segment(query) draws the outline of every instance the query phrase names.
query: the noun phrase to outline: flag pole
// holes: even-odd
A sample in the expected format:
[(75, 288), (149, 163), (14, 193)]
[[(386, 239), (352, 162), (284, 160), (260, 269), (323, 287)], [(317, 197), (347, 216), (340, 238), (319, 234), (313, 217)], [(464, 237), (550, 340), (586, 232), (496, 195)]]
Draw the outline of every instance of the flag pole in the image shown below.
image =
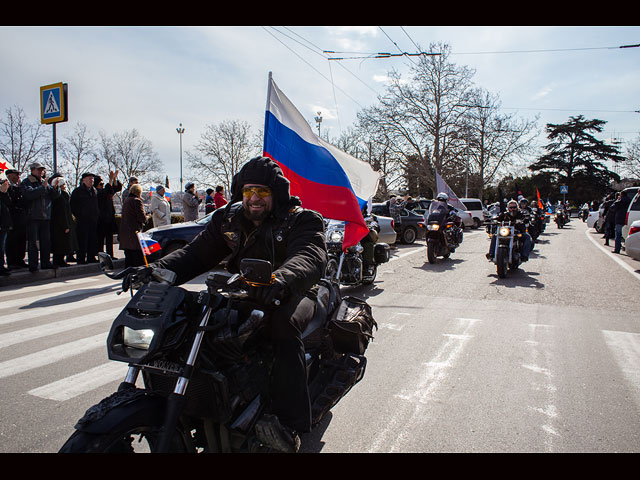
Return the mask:
[(266, 104), (265, 115), (264, 135), (263, 142), (263, 156), (266, 149), (266, 140), (268, 129), (269, 116), (270, 108), (270, 104), (272, 88), (271, 89), (272, 81), (272, 74), (271, 70), (268, 74), (268, 84)]
[(145, 262), (145, 266), (148, 267), (149, 266), (145, 252), (146, 243), (144, 239), (140, 236), (139, 231), (136, 231), (136, 235), (139, 241), (143, 255), (144, 260)]

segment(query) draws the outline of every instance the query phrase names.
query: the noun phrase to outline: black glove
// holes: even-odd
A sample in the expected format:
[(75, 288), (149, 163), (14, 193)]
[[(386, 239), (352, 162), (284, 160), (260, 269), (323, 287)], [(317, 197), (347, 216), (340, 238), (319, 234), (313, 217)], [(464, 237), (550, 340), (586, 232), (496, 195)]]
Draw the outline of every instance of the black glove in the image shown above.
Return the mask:
[(286, 284), (280, 279), (276, 278), (272, 284), (265, 286), (250, 286), (248, 292), (249, 297), (255, 301), (264, 305), (279, 305), (285, 301), (289, 294)]

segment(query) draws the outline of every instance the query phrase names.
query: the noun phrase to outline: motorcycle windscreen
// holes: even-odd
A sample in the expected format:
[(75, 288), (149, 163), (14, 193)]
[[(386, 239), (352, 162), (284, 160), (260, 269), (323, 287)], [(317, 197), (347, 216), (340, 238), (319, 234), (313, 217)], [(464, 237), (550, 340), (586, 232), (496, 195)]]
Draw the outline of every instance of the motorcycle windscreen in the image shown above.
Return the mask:
[(435, 222), (442, 223), (444, 219), (447, 215), (448, 211), (447, 207), (442, 202), (432, 201), (429, 210), (427, 218), (427, 222)]

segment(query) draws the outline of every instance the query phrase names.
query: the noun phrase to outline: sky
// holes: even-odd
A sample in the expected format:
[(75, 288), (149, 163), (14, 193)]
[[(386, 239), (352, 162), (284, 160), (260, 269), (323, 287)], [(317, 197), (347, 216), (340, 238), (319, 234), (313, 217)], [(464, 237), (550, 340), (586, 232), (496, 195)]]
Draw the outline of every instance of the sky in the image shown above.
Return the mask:
[(387, 74), (395, 69), (408, 78), (408, 65), (414, 57), (370, 58), (376, 52), (392, 53), (428, 51), (431, 43), (446, 42), (451, 48), (450, 61), (474, 69), (473, 84), (499, 96), (504, 113), (530, 119), (540, 116), (538, 124), (543, 133), (546, 123), (564, 123), (577, 114), (608, 121), (600, 140), (621, 139), (623, 148), (640, 136), (640, 48), (618, 48), (640, 44), (640, 26), (546, 26), (342, 26), (202, 26), (0, 26), (0, 116), (13, 106), (21, 106), (30, 121), (40, 121), (39, 87), (60, 82), (68, 83), (68, 122), (57, 124), (57, 137), (70, 134), (77, 123), (85, 124), (93, 135), (118, 133), (134, 129), (151, 142), (175, 191), (180, 182), (180, 137), (176, 129), (183, 125), (182, 146), (184, 183), (190, 180), (184, 154), (198, 143), (207, 126), (230, 120), (247, 121), (256, 133), (263, 127), (269, 71), (280, 88), (317, 132), (314, 118), (321, 112), (321, 133), (333, 139), (355, 122), (357, 112), (376, 103), (378, 95), (384, 94)]

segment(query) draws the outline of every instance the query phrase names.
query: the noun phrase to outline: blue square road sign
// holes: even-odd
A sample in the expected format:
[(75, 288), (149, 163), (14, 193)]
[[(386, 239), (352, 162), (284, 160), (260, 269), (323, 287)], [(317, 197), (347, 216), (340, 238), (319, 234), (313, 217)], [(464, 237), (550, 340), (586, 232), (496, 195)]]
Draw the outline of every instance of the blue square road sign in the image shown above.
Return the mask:
[(64, 122), (68, 120), (67, 107), (67, 84), (61, 82), (59, 83), (53, 84), (40, 87), (41, 115), (41, 123), (46, 124)]

